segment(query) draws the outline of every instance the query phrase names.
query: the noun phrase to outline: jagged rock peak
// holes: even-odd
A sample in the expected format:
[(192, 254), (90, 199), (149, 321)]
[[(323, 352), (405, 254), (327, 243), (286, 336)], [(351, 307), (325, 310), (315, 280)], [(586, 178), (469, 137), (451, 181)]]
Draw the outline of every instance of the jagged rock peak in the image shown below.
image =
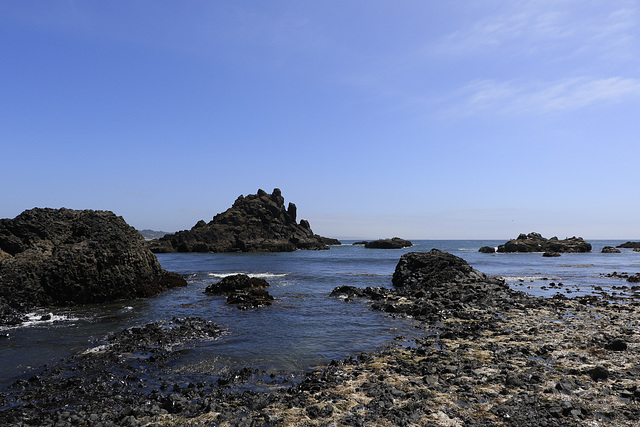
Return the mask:
[(290, 202), (285, 208), (285, 200), (279, 188), (275, 188), (271, 194), (259, 189), (256, 194), (240, 195), (229, 209), (214, 216), (210, 222), (199, 221), (192, 229), (179, 232), (151, 242), (150, 246), (153, 252), (273, 252), (292, 251), (298, 249), (324, 249), (328, 248), (321, 236), (314, 235), (309, 222), (303, 219), (297, 224), (297, 206)]

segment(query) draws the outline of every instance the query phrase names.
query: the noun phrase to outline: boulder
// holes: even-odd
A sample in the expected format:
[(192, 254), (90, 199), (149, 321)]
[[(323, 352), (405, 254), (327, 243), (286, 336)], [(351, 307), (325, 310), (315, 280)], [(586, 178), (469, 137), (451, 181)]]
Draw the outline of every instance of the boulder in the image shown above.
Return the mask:
[(562, 255), (558, 252), (554, 251), (547, 251), (542, 254), (543, 257), (559, 257)]
[(108, 211), (37, 208), (20, 213), (16, 218), (0, 220), (0, 249), (3, 254), (0, 258), (0, 302), (21, 310), (41, 306), (62, 306), (89, 303), (102, 303), (115, 300), (152, 296), (170, 288), (187, 285), (186, 281), (180, 276), (162, 269), (157, 259), (147, 247), (144, 238), (122, 218)]
[(611, 246), (605, 246), (601, 251), (601, 253), (620, 253), (622, 252), (618, 249)]
[(411, 290), (417, 290), (435, 287), (445, 284), (464, 284), (484, 282), (505, 283), (502, 279), (487, 275), (473, 268), (463, 259), (444, 251), (433, 249), (428, 252), (410, 252), (402, 256), (397, 265), (392, 278), (392, 284), (396, 289)]
[(497, 252), (505, 253), (518, 252), (552, 252), (563, 253), (590, 252), (592, 248), (591, 244), (578, 237), (573, 237), (560, 240), (556, 237), (548, 239), (544, 238), (538, 233), (533, 232), (526, 235), (521, 233), (517, 239), (513, 239), (498, 247)]
[(364, 248), (385, 249), (399, 249), (413, 246), (412, 242), (398, 237), (394, 237), (390, 239), (381, 239), (369, 242), (364, 243)]
[(296, 205), (290, 202), (286, 208), (280, 190), (276, 188), (271, 195), (260, 189), (255, 195), (239, 196), (231, 208), (222, 213), (215, 215), (211, 221), (207, 223), (202, 219), (190, 229), (177, 232), (149, 242), (150, 249), (155, 253), (178, 252), (285, 252), (300, 249), (329, 249), (324, 238), (313, 233), (307, 220), (296, 221), (297, 211)]
[(205, 293), (211, 295), (220, 295), (227, 296), (227, 304), (235, 304), (241, 309), (246, 309), (256, 307), (271, 305), (274, 298), (264, 289), (270, 285), (266, 280), (258, 278), (253, 278), (243, 274), (237, 274), (223, 278), (220, 282), (210, 285), (205, 289)]
[(481, 253), (495, 253), (496, 251), (497, 250), (493, 247), (488, 246), (484, 246), (479, 249), (480, 254)]

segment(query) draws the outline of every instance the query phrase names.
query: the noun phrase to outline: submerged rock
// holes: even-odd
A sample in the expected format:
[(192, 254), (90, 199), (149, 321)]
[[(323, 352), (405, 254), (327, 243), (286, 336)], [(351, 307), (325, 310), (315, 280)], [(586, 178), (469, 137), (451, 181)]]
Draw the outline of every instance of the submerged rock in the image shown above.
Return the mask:
[[(197, 223), (189, 230), (180, 231), (149, 242), (150, 249), (155, 253), (172, 252), (285, 252), (300, 249), (328, 249), (326, 239), (313, 233), (308, 221), (302, 220), (298, 223), (296, 219), (297, 213), (296, 205), (290, 202), (286, 208), (280, 190), (276, 188), (271, 195), (260, 189), (255, 195), (239, 196), (231, 208), (222, 213), (215, 215), (209, 224), (202, 220)], [(329, 244), (338, 244), (332, 239)]]
[(533, 232), (526, 235), (521, 233), (517, 239), (510, 240), (504, 244), (498, 246), (497, 252), (553, 252), (564, 253), (569, 252), (573, 253), (578, 252), (590, 252), (592, 248), (590, 244), (580, 237), (573, 237), (560, 240), (556, 237), (548, 239), (544, 238), (538, 233)]
[(412, 242), (398, 237), (394, 237), (390, 239), (381, 239), (369, 242), (365, 242), (364, 245), (365, 248), (383, 249), (399, 249), (413, 246)]
[(0, 248), (6, 255), (0, 261), (0, 302), (20, 311), (39, 306), (100, 303), (121, 299), (148, 297), (177, 286), (186, 286), (186, 281), (180, 276), (162, 269), (157, 259), (149, 249), (140, 233), (126, 223), (123, 218), (107, 211), (36, 208), (24, 212), (13, 219), (0, 219)]

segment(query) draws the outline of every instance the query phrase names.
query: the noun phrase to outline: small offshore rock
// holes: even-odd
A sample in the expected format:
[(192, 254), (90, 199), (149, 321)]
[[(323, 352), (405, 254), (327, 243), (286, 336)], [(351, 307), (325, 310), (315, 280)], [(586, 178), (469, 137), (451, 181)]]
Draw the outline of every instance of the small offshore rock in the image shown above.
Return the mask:
[(494, 253), (496, 252), (496, 248), (488, 246), (484, 246), (479, 249), (480, 254), (481, 253), (490, 253), (488, 254)]
[(545, 238), (538, 233), (533, 232), (528, 234), (520, 234), (518, 237), (498, 246), (497, 252), (504, 252), (508, 253), (515, 252), (546, 252), (571, 253), (590, 252), (592, 248), (590, 244), (580, 237), (573, 237), (560, 240), (555, 236), (549, 239)]
[(605, 246), (601, 251), (601, 253), (620, 253), (622, 252), (618, 249), (611, 246)]
[(560, 253), (552, 251), (546, 251), (548, 252), (544, 252), (542, 256), (545, 257), (560, 257), (561, 255)]
[(267, 292), (265, 288), (270, 286), (266, 280), (249, 276), (244, 274), (238, 274), (224, 277), (220, 282), (210, 285), (205, 289), (205, 293), (211, 295), (222, 295), (227, 296), (227, 304), (235, 304), (241, 309), (245, 309), (271, 305), (274, 298)]
[(412, 242), (398, 237), (394, 237), (390, 239), (380, 239), (373, 241), (365, 243), (364, 246), (366, 248), (381, 249), (399, 249), (413, 246)]

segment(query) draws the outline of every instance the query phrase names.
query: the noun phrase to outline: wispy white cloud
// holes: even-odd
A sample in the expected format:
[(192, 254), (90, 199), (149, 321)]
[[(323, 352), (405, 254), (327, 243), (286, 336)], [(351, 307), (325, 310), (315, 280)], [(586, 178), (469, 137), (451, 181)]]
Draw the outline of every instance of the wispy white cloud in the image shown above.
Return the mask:
[(456, 94), (455, 106), (447, 109), (446, 115), (462, 115), (491, 113), (492, 114), (516, 114), (529, 113), (547, 114), (565, 111), (569, 111), (601, 104), (613, 104), (631, 100), (640, 100), (640, 79), (617, 77), (595, 79), (583, 77), (558, 80), (551, 82), (529, 82), (485, 80), (474, 81), (460, 89)]
[(610, 54), (611, 50), (615, 50), (617, 57), (628, 57), (630, 53), (635, 52), (638, 37), (635, 30), (640, 12), (637, 2), (624, 0), (602, 2), (596, 1), (589, 2), (570, 0), (537, 1), (510, 1), (501, 3), (497, 13), (489, 13), (467, 27), (450, 31), (428, 47), (432, 54), (452, 56), (485, 55), (491, 52), (512, 55), (524, 55), (541, 53), (547, 55), (552, 51), (562, 51), (565, 56), (569, 54)]

